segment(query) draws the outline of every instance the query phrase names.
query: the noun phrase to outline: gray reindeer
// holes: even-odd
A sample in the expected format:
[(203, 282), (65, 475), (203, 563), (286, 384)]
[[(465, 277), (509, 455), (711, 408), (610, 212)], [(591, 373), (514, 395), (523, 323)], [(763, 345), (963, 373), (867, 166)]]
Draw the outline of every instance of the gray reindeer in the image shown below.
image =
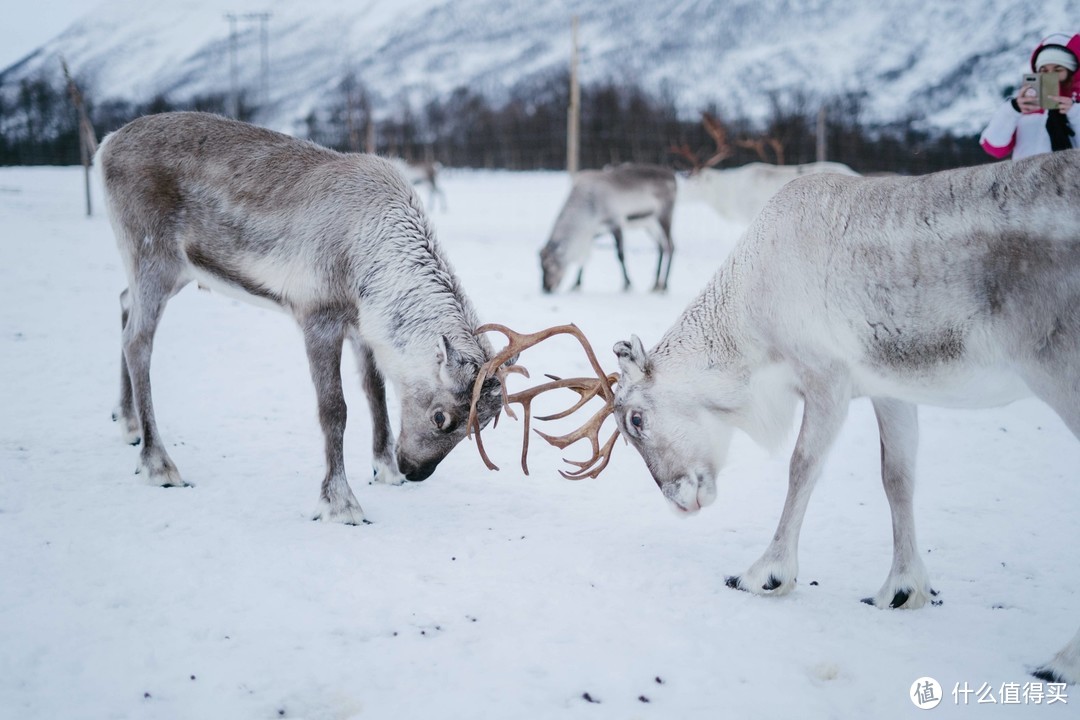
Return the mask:
[[(424, 479), (465, 435), (472, 385), (480, 365), (492, 354), (489, 342), (474, 335), (477, 315), (441, 249), (415, 191), (390, 162), (371, 155), (344, 154), (265, 129), (208, 114), (183, 112), (141, 117), (106, 137), (98, 152), (108, 209), (129, 284), (122, 294), (121, 400), (116, 414), (133, 445), (142, 442), (138, 471), (149, 485), (174, 486), (185, 484), (158, 435), (151, 396), (150, 365), (154, 334), (166, 302), (189, 282), (286, 311), (302, 329), (325, 439), (326, 469), (315, 519), (358, 525), (365, 517), (346, 479), (343, 456), (346, 411), (340, 372), (343, 343), (348, 338), (357, 358), (372, 417), (374, 479), (391, 484)], [(479, 422), (485, 425), (499, 409), (499, 380), (490, 379), (481, 396)], [(386, 405), (385, 381), (388, 377), (401, 397), (401, 428), (395, 443)]]
[(549, 239), (540, 252), (543, 291), (549, 293), (557, 290), (569, 270), (576, 265), (578, 272), (573, 289), (580, 288), (585, 265), (595, 237), (608, 233), (614, 237), (616, 254), (622, 270), (625, 290), (631, 285), (625, 262), (623, 242), (623, 229), (631, 227), (642, 227), (651, 234), (660, 249), (654, 287), (655, 291), (666, 291), (673, 249), (671, 234), (672, 217), (677, 188), (674, 172), (667, 168), (651, 165), (627, 163), (599, 170), (583, 170), (575, 174), (572, 189), (557, 218)]

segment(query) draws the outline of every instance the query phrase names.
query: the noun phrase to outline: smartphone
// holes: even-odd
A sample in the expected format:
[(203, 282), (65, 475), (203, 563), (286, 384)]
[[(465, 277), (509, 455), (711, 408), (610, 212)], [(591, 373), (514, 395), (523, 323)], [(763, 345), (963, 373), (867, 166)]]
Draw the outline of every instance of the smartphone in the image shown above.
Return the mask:
[(1059, 109), (1059, 102), (1053, 98), (1060, 95), (1059, 79), (1056, 72), (1050, 73), (1041, 73), (1039, 77), (1040, 81), (1039, 88), (1039, 94), (1040, 106), (1045, 109)]
[(1041, 74), (1033, 73), (1024, 74), (1019, 93), (1019, 96), (1027, 98), (1036, 98), (1040, 97), (1041, 79), (1040, 81)]

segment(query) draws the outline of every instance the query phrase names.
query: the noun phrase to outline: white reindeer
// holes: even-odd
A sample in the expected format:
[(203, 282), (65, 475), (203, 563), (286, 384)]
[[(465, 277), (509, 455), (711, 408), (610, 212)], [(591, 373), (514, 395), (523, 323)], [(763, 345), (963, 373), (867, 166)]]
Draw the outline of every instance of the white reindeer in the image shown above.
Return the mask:
[(580, 289), (584, 266), (588, 259), (594, 238), (610, 232), (614, 238), (616, 254), (624, 276), (624, 290), (631, 285), (625, 262), (623, 243), (623, 229), (641, 227), (653, 237), (659, 248), (659, 256), (654, 286), (655, 291), (666, 291), (673, 249), (671, 226), (677, 188), (675, 174), (670, 169), (652, 165), (627, 163), (600, 170), (583, 170), (575, 174), (571, 191), (558, 216), (548, 241), (540, 252), (543, 291), (549, 293), (557, 290), (570, 267), (579, 267), (574, 289)]
[[(388, 161), (369, 155), (343, 154), (257, 127), (202, 113), (172, 113), (139, 118), (106, 137), (98, 154), (109, 212), (129, 283), (122, 295), (121, 403), (117, 413), (132, 444), (142, 442), (138, 471), (149, 485), (174, 486), (184, 484), (157, 431), (151, 395), (150, 364), (154, 332), (167, 301), (190, 281), (291, 313), (303, 331), (325, 442), (327, 468), (315, 518), (358, 525), (365, 517), (346, 479), (342, 452), (346, 413), (340, 375), (342, 344), (347, 337), (355, 351), (372, 415), (375, 480), (391, 484), (424, 479), (465, 435), (472, 383), (491, 346), (473, 335), (477, 316), (439, 246), (417, 195)], [(384, 377), (397, 387), (401, 402), (401, 428), (396, 444), (387, 414)], [(486, 386), (479, 415), (482, 423), (490, 420), (500, 405), (497, 379)]]
[[(707, 112), (702, 114), (702, 125), (715, 143), (715, 152), (704, 160), (686, 144), (671, 147), (671, 152), (689, 163), (683, 190), (685, 198), (704, 202), (709, 205), (722, 217), (740, 224), (749, 224), (772, 197), (787, 183), (805, 175), (824, 173), (858, 176), (857, 172), (843, 163), (824, 161), (792, 165), (784, 164), (783, 143), (776, 137), (769, 136), (731, 140), (729, 130), (721, 120)], [(713, 169), (715, 165), (733, 155), (736, 147), (754, 150), (763, 161), (749, 163), (735, 168)], [(777, 164), (766, 162), (766, 148), (771, 148)]]
[(684, 198), (705, 202), (722, 217), (740, 224), (749, 224), (772, 197), (788, 182), (805, 175), (820, 173), (834, 173), (852, 176), (860, 175), (846, 164), (824, 161), (797, 165), (774, 165), (769, 163), (755, 162), (733, 168), (722, 169), (702, 168), (690, 174), (686, 179)]
[[(953, 407), (990, 407), (1033, 395), (1045, 401), (1080, 436), (1080, 149), (1009, 162), (906, 178), (855, 178), (821, 173), (786, 184), (758, 216), (717, 274), (654, 348), (647, 353), (638, 337), (615, 345), (622, 373), (612, 402), (618, 426), (640, 453), (665, 497), (689, 514), (712, 502), (732, 431), (737, 427), (767, 446), (785, 434), (799, 399), (804, 403), (801, 428), (790, 462), (789, 490), (776, 532), (764, 555), (728, 584), (756, 594), (781, 595), (795, 588), (798, 539), (809, 498), (854, 397), (869, 396), (880, 427), (883, 484), (891, 509), (894, 543), (892, 567), (871, 603), (880, 608), (923, 607), (933, 594), (916, 542), (912, 502), (918, 431), (916, 405), (922, 403)], [(1080, 681), (1080, 633), (1055, 657), (1034, 672), (1040, 678), (1073, 683)]]

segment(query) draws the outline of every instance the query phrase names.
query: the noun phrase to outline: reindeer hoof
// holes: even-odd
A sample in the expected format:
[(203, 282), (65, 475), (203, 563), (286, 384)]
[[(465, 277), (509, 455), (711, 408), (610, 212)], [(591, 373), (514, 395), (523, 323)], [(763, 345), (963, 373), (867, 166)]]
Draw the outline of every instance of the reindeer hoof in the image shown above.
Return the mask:
[[(863, 598), (861, 602), (872, 606), (893, 609), (915, 609), (925, 605), (927, 599), (925, 595), (912, 588), (897, 589), (888, 604), (882, 604), (876, 599), (872, 597)], [(931, 599), (930, 604), (934, 606), (941, 606), (944, 601)], [(927, 594), (933, 598), (939, 595), (937, 591), (930, 589)]]
[(371, 483), (375, 483), (398, 486), (406, 483), (406, 477), (395, 467), (383, 462), (376, 461), (373, 466), (373, 475)]
[(121, 422), (123, 425), (123, 431), (122, 436), (125, 443), (134, 446), (141, 444), (142, 439), (139, 427), (136, 421), (132, 418), (125, 417), (119, 408), (112, 413), (111, 417), (114, 422)]
[(730, 587), (746, 591), (757, 595), (780, 596), (791, 592), (796, 587), (796, 575), (797, 569), (793, 563), (769, 562), (758, 561), (741, 575), (727, 578), (725, 583)]
[[(774, 575), (769, 575), (768, 579), (761, 587), (762, 591), (769, 592), (776, 590), (783, 584), (781, 580)], [(725, 585), (730, 588), (749, 592), (749, 588), (746, 588), (741, 585), (741, 578), (738, 576), (729, 576), (725, 578)]]
[(364, 516), (362, 509), (355, 500), (340, 507), (334, 507), (327, 499), (320, 499), (319, 504), (312, 517), (312, 521), (333, 522), (355, 526), (367, 524), (371, 524)]
[(135, 471), (143, 483), (150, 486), (165, 487), (191, 487), (191, 485), (183, 480), (178, 471), (169, 459), (156, 459), (149, 462), (141, 460)]
[[(360, 522), (355, 522), (341, 521), (341, 524), (350, 526), (367, 525), (374, 524), (365, 518), (362, 518)], [(321, 515), (317, 514), (310, 519), (314, 522), (320, 522), (324, 521), (329, 522), (335, 521), (329, 518), (325, 518)]]
[(1031, 676), (1049, 683), (1065, 683), (1066, 681), (1063, 677), (1059, 675), (1052, 669), (1046, 666), (1042, 666), (1031, 672)]

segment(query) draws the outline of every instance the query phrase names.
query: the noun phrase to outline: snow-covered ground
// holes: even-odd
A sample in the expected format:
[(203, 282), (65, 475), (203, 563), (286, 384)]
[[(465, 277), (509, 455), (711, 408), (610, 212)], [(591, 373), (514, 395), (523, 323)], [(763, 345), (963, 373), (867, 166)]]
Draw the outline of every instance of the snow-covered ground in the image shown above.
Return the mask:
[[(594, 481), (569, 482), (558, 476), (561, 453), (533, 441), (529, 477), (517, 468), (521, 426), (505, 417), (484, 441), (502, 471), (489, 473), (467, 440), (422, 484), (370, 486), (370, 424), (350, 357), (345, 368), (351, 416), (345, 453), (354, 489), (373, 525), (354, 527), (309, 522), (323, 472), (322, 440), (300, 335), (288, 317), (188, 287), (171, 302), (158, 335), (153, 376), (158, 420), (171, 455), (192, 489), (152, 489), (133, 477), (137, 451), (123, 444), (110, 415), (118, 393), (121, 268), (96, 186), (94, 217), (84, 217), (81, 168), (4, 168), (0, 178), (0, 719), (143, 718), (903, 718), (921, 715), (908, 696), (917, 677), (935, 677), (945, 692), (937, 717), (1075, 717), (1080, 700), (1000, 705), (1002, 687), (1032, 681), (1026, 671), (1054, 654), (1075, 631), (1080, 608), (1079, 444), (1053, 412), (1034, 400), (987, 412), (923, 409), (917, 513), (921, 547), (943, 605), (916, 611), (882, 611), (860, 603), (884, 581), (892, 555), (889, 514), (878, 476), (876, 423), (867, 400), (856, 402), (814, 498), (802, 533), (800, 586), (787, 598), (760, 598), (725, 588), (724, 576), (746, 570), (771, 539), (786, 489), (786, 450), (770, 457), (740, 436), (713, 506), (686, 520), (671, 513), (637, 453), (621, 443), (607, 472)], [(656, 253), (644, 233), (627, 237), (634, 291), (623, 294), (610, 245), (597, 248), (581, 294), (541, 295), (537, 254), (569, 185), (561, 173), (456, 172), (444, 180), (450, 209), (433, 213), (438, 234), (483, 318), (527, 331), (567, 321), (581, 326), (612, 370), (611, 344), (636, 332), (650, 347), (709, 278), (739, 234), (702, 204), (680, 203), (673, 228), (677, 245), (669, 295), (649, 294)], [(574, 374), (588, 370), (581, 352), (569, 344), (529, 352), (521, 361), (537, 373)], [(998, 705), (954, 703), (952, 690), (991, 688)]]

